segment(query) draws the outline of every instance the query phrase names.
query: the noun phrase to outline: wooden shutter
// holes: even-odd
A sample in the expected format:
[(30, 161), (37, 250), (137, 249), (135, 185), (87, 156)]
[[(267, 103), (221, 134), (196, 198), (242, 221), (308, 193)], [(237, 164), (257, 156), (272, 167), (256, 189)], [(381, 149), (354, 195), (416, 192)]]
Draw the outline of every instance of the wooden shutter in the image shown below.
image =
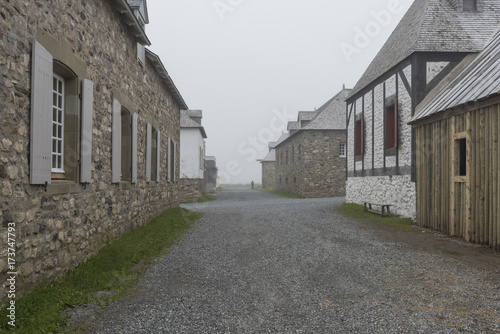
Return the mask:
[(121, 178), (121, 115), (121, 104), (115, 99), (113, 99), (112, 124), (112, 183), (119, 183)]
[(156, 169), (156, 182), (160, 182), (160, 165), (161, 167), (160, 160), (160, 148), (161, 144), (160, 135), (160, 131), (157, 131), (157, 148), (156, 157), (157, 155), (156, 164), (157, 164)]
[(30, 184), (51, 184), (51, 141), (52, 99), (53, 61), (51, 54), (40, 44), (35, 40), (33, 46), (32, 69), (31, 98), (30, 142)]
[(132, 114), (132, 125), (131, 138), (132, 144), (131, 142), (132, 148), (131, 161), (132, 167), (131, 165), (132, 171), (132, 178), (131, 183), (137, 183), (137, 137), (138, 115), (139, 114), (136, 113)]
[(147, 123), (147, 130), (146, 151), (146, 182), (150, 182), (151, 180), (151, 167), (152, 155), (151, 157), (152, 151), (152, 127), (150, 123)]
[(360, 155), (363, 155), (364, 153), (364, 118), (361, 118), (360, 123)]
[(172, 181), (175, 182), (176, 182), (176, 159), (177, 143), (174, 142), (173, 145), (173, 158), (172, 156), (173, 162), (173, 171)]
[(94, 86), (93, 82), (85, 78), (82, 82), (82, 98), (81, 141), (81, 151), (80, 180), (81, 183), (91, 183), (92, 146), (92, 132), (93, 110), (93, 90)]
[(167, 182), (171, 182), (171, 150), (172, 152), (171, 143), (171, 139), (172, 138), (168, 137), (167, 142)]

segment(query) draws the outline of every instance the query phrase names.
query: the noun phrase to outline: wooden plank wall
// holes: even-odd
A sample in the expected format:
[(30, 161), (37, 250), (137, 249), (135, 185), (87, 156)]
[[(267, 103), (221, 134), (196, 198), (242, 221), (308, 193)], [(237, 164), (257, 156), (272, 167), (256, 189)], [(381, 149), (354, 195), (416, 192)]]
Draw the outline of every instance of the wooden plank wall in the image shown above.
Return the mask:
[[(471, 242), (490, 246), (500, 251), (500, 114), (500, 103), (483, 108), (415, 127), (417, 146), (417, 225), (440, 231), (449, 235), (460, 237)], [(454, 140), (467, 135), (467, 176), (456, 176), (454, 164), (458, 158)]]

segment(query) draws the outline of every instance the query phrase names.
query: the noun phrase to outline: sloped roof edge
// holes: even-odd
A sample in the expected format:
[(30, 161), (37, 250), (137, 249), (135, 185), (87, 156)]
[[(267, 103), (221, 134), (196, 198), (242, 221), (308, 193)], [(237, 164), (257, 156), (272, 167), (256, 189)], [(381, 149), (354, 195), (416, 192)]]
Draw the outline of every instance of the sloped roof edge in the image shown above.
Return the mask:
[(185, 110), (189, 109), (187, 105), (179, 91), (175, 85), (172, 79), (169, 75), (162, 62), (158, 55), (146, 48), (146, 57), (151, 61), (160, 77), (162, 78), (168, 89), (172, 94), (176, 102), (178, 103), (181, 110)]
[(111, 4), (113, 4), (117, 11), (121, 13), (123, 21), (129, 26), (133, 34), (136, 38), (139, 43), (150, 47), (151, 43), (146, 34), (144, 30), (141, 26), (138, 20), (134, 14), (130, 6), (126, 0), (110, 0)]

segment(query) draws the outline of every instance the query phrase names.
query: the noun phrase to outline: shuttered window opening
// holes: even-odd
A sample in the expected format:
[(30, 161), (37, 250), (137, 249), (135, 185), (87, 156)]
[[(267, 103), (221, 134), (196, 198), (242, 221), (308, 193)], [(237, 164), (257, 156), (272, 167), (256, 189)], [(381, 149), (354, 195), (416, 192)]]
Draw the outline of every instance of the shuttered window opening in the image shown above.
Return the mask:
[(53, 77), (52, 94), (52, 161), (52, 173), (64, 173), (63, 163), (64, 145), (64, 79), (54, 73)]
[(365, 119), (361, 118), (355, 122), (355, 156), (359, 156), (364, 154), (364, 120)]
[[(93, 93), (93, 83), (87, 79), (80, 80), (72, 69), (53, 57), (40, 43), (34, 41), (33, 45), (31, 101), (30, 152), (30, 184), (52, 184), (51, 179), (62, 179), (75, 182), (90, 183), (91, 179), (92, 127)], [(81, 93), (82, 103), (76, 97)]]
[(152, 127), (150, 123), (147, 123), (146, 134), (146, 181), (148, 184), (151, 180), (151, 174), (152, 154), (152, 149), (151, 145), (152, 141)]
[(152, 180), (159, 182), (159, 141), (160, 137), (158, 131), (148, 123), (147, 136), (148, 136), (147, 141), (147, 164), (146, 168), (150, 172), (146, 175), (148, 183)]
[(385, 146), (386, 150), (393, 149), (397, 148), (398, 140), (398, 135), (397, 137), (398, 129), (397, 103), (396, 103), (386, 108), (385, 115), (385, 138), (386, 144)]

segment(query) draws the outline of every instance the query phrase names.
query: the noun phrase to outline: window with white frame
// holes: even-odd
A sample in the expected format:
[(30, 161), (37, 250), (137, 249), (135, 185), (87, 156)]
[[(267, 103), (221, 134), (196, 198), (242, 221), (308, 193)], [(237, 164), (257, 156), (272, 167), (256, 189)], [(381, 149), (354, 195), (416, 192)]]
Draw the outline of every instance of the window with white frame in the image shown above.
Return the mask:
[(64, 173), (63, 159), (64, 151), (64, 79), (54, 73), (53, 78), (52, 97), (52, 171), (54, 173)]
[(345, 158), (346, 156), (346, 143), (340, 143), (339, 151), (339, 155), (341, 158)]
[[(52, 180), (61, 180), (85, 183), (91, 183), (92, 140), (93, 84), (89, 79), (82, 78), (82, 74), (66, 65), (70, 63), (86, 66), (70, 53), (64, 53), (56, 60), (52, 54), (58, 54), (60, 47), (59, 43), (43, 45), (39, 41), (34, 41), (32, 53), (32, 76), (30, 144), (30, 184), (38, 184), (47, 185), (52, 184)], [(51, 191), (67, 191), (67, 188), (55, 187)], [(81, 101), (75, 98), (80, 95)], [(63, 185), (59, 182), (57, 186)]]

